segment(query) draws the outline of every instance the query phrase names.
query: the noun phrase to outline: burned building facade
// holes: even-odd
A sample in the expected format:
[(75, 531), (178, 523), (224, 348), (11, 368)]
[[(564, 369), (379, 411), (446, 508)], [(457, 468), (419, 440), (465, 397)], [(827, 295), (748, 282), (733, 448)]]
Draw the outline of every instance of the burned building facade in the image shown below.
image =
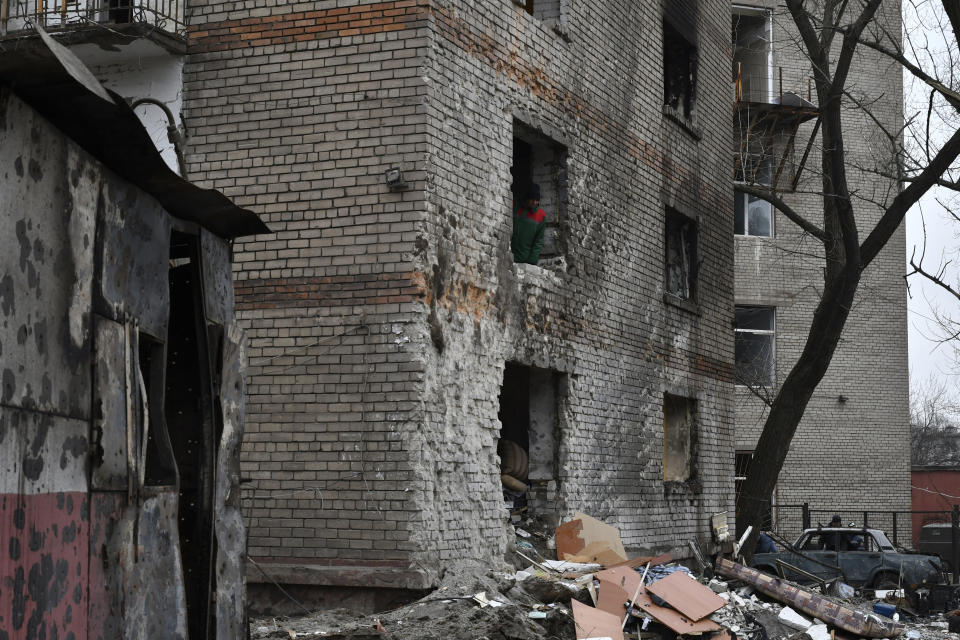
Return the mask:
[(193, 187), (168, 170), (131, 109), (115, 94), (109, 94), (55, 43), (45, 46), (35, 34), (0, 56), (0, 236), (5, 242), (0, 262), (0, 530), (5, 555), (0, 563), (0, 636), (7, 638), (240, 638), (245, 631), (244, 528), (239, 505), (239, 454), (243, 425), (243, 333), (234, 322), (229, 242), (236, 236), (267, 231), (254, 214), (237, 208), (221, 195)]
[[(665, 549), (708, 538), (710, 515), (733, 509), (733, 244), (730, 239), (729, 2), (626, 2), (392, 0), (373, 2), (254, 3), (195, 3), (189, 17), (183, 101), (189, 175), (261, 214), (277, 234), (236, 243), (236, 313), (249, 333), (248, 414), (241, 473), (252, 480), (243, 500), (250, 529), (250, 580), (278, 582), (321, 599), (329, 588), (342, 603), (350, 587), (429, 588), (447, 566), (500, 562), (508, 546), (511, 509), (550, 524), (579, 509), (619, 527), (628, 548)], [(514, 211), (534, 183), (545, 215), (539, 265), (514, 264), (510, 244)]]
[[(863, 522), (863, 511), (910, 511), (910, 467), (906, 295), (904, 282), (905, 236), (902, 226), (864, 273), (859, 293), (829, 370), (810, 401), (780, 475), (771, 506), (771, 526), (792, 538), (802, 524), (800, 504), (809, 503), (812, 525), (829, 523), (832, 513), (841, 514), (844, 522)], [(786, 377), (802, 351), (823, 283), (823, 246), (764, 201), (743, 193), (734, 195), (736, 379), (736, 471), (738, 479), (745, 477), (767, 413), (764, 401)], [(801, 50), (801, 42), (788, 10), (780, 1), (733, 4), (734, 162), (731, 172), (736, 180), (775, 189), (791, 207), (818, 225), (822, 224), (823, 193), (816, 99), (810, 60)], [(844, 111), (846, 166), (862, 239), (898, 191), (896, 181), (882, 175), (893, 165), (893, 153), (882, 128), (897, 132), (903, 125), (901, 67), (871, 50), (856, 54), (847, 80), (850, 94), (865, 107)], [(901, 9), (899, 1), (884, 1), (876, 20), (886, 34), (901, 34)], [(910, 540), (906, 517), (871, 515), (870, 525), (886, 529), (891, 539)]]

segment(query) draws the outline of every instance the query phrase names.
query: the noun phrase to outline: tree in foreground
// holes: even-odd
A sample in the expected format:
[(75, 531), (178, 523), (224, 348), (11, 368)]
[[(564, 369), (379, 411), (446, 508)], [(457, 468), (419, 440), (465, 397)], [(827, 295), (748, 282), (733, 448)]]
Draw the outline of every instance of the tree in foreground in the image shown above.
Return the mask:
[[(791, 207), (777, 188), (754, 184), (737, 185), (736, 189), (767, 201), (816, 241), (822, 251), (823, 287), (801, 355), (769, 402), (769, 410), (748, 471), (737, 502), (737, 528), (741, 533), (751, 525), (757, 535), (790, 445), (814, 391), (827, 372), (854, 303), (863, 274), (897, 230), (909, 209), (933, 186), (947, 182), (960, 154), (960, 129), (956, 120), (939, 145), (929, 131), (922, 141), (910, 136), (917, 129), (889, 130), (871, 114), (869, 100), (855, 94), (849, 74), (856, 56), (871, 55), (889, 58), (926, 85), (930, 92), (930, 118), (936, 109), (960, 113), (960, 95), (949, 84), (938, 79), (937, 63), (920, 55), (907, 38), (901, 46), (901, 33), (888, 33), (878, 15), (882, 0), (786, 0), (786, 8), (803, 50), (811, 63), (813, 92), (819, 115), (819, 200), (822, 204), (822, 218), (813, 218)], [(852, 167), (845, 152), (845, 136), (858, 134), (846, 130), (850, 109), (873, 121), (890, 151), (872, 167), (857, 167), (897, 181), (901, 186), (900, 191), (882, 203), (855, 192)], [(943, 37), (955, 44), (960, 20), (960, 0), (942, 0)], [(863, 207), (873, 208), (866, 216)], [(744, 549), (753, 548), (750, 540)]]

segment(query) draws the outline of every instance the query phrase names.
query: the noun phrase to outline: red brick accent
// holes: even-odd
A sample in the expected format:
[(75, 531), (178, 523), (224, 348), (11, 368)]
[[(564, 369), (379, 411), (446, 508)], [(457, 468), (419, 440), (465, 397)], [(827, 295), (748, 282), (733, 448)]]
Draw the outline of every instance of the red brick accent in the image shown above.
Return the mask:
[(319, 40), (402, 30), (424, 17), (426, 0), (398, 0), (391, 2), (323, 10), (229, 20), (190, 27), (188, 31), (188, 45), (190, 53), (200, 53), (289, 43), (310, 40)]

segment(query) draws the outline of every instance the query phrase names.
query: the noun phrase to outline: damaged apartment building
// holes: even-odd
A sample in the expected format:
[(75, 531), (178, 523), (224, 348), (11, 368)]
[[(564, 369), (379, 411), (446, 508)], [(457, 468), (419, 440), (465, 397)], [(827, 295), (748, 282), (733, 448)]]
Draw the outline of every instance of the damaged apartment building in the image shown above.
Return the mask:
[[(802, 503), (816, 511), (809, 524), (827, 524), (833, 512), (841, 515), (844, 522), (863, 522), (864, 511), (907, 511), (911, 510), (906, 290), (904, 280), (905, 232), (902, 226), (864, 273), (859, 293), (829, 370), (812, 398), (794, 438), (770, 506), (770, 527), (792, 539), (802, 525)], [(802, 351), (823, 282), (823, 247), (765, 201), (739, 192), (734, 195), (736, 380), (736, 463), (737, 487), (749, 468), (766, 413), (765, 401), (785, 378)], [(782, 1), (732, 5), (735, 180), (752, 186), (773, 187), (793, 209), (815, 221), (822, 219), (820, 140), (811, 62), (803, 52), (795, 25)], [(845, 150), (862, 235), (878, 219), (886, 203), (899, 192), (896, 181), (872, 170), (893, 158), (883, 131), (899, 131), (903, 122), (901, 68), (869, 48), (856, 55), (849, 76), (849, 92), (869, 107), (844, 112)], [(873, 515), (869, 524), (886, 530), (892, 540), (909, 541), (909, 518), (889, 515)], [(887, 34), (901, 34), (901, 2), (888, 0), (883, 3), (876, 19)]]
[[(257, 216), (218, 193), (194, 186), (168, 168), (131, 106), (119, 94), (107, 91), (76, 57), (42, 30), (40, 10), (18, 23), (4, 2), (0, 56), (0, 236), (5, 242), (0, 262), (0, 524), (4, 558), (0, 565), (0, 638), (241, 638), (245, 632), (244, 526), (240, 509), (239, 459), (243, 428), (245, 343), (234, 318), (230, 244), (238, 237), (268, 232)], [(65, 25), (60, 11), (50, 17), (50, 29), (74, 43), (103, 33), (81, 22)]]
[[(237, 240), (235, 265), (237, 314), (249, 335), (248, 413), (242, 462), (244, 510), (250, 530), (248, 576), (254, 598), (280, 597), (273, 580), (303, 601), (378, 606), (399, 593), (433, 587), (448, 568), (501, 563), (511, 539), (511, 511), (550, 526), (579, 509), (619, 528), (627, 548), (688, 551), (688, 540), (709, 540), (711, 514), (733, 510), (733, 243), (731, 239), (730, 4), (725, 0), (580, 3), (563, 0), (408, 0), (263, 4), (249, 1), (196, 3), (189, 12), (183, 99), (188, 175), (262, 215), (275, 235)], [(544, 216), (539, 264), (516, 264), (511, 249), (513, 213), (536, 183)]]

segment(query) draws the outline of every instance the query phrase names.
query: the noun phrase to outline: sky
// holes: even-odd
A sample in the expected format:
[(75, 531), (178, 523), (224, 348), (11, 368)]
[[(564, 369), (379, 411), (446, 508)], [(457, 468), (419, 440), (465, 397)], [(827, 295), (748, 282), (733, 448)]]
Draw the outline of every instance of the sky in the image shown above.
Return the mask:
[[(960, 344), (942, 344), (938, 338), (944, 333), (935, 320), (936, 313), (947, 314), (960, 321), (960, 302), (938, 287), (919, 276), (908, 278), (910, 293), (908, 301), (909, 357), (912, 394), (925, 387), (931, 378), (954, 390), (960, 389), (960, 363), (955, 350)], [(960, 194), (942, 187), (935, 187), (907, 214), (907, 259), (924, 254), (924, 270), (937, 272), (940, 266), (946, 264), (946, 280), (956, 288), (960, 281), (960, 223), (950, 217), (945, 206), (960, 213)], [(948, 76), (951, 55), (956, 58), (958, 47), (952, 36), (943, 36), (949, 29), (934, 12), (939, 3), (913, 0), (904, 2), (904, 43), (913, 42), (916, 48), (906, 48), (929, 69), (931, 60), (938, 60), (942, 78)], [(930, 88), (904, 73), (905, 114), (907, 118), (919, 113), (921, 122), (925, 121)], [(942, 142), (960, 122), (947, 123), (934, 117), (931, 138)]]

